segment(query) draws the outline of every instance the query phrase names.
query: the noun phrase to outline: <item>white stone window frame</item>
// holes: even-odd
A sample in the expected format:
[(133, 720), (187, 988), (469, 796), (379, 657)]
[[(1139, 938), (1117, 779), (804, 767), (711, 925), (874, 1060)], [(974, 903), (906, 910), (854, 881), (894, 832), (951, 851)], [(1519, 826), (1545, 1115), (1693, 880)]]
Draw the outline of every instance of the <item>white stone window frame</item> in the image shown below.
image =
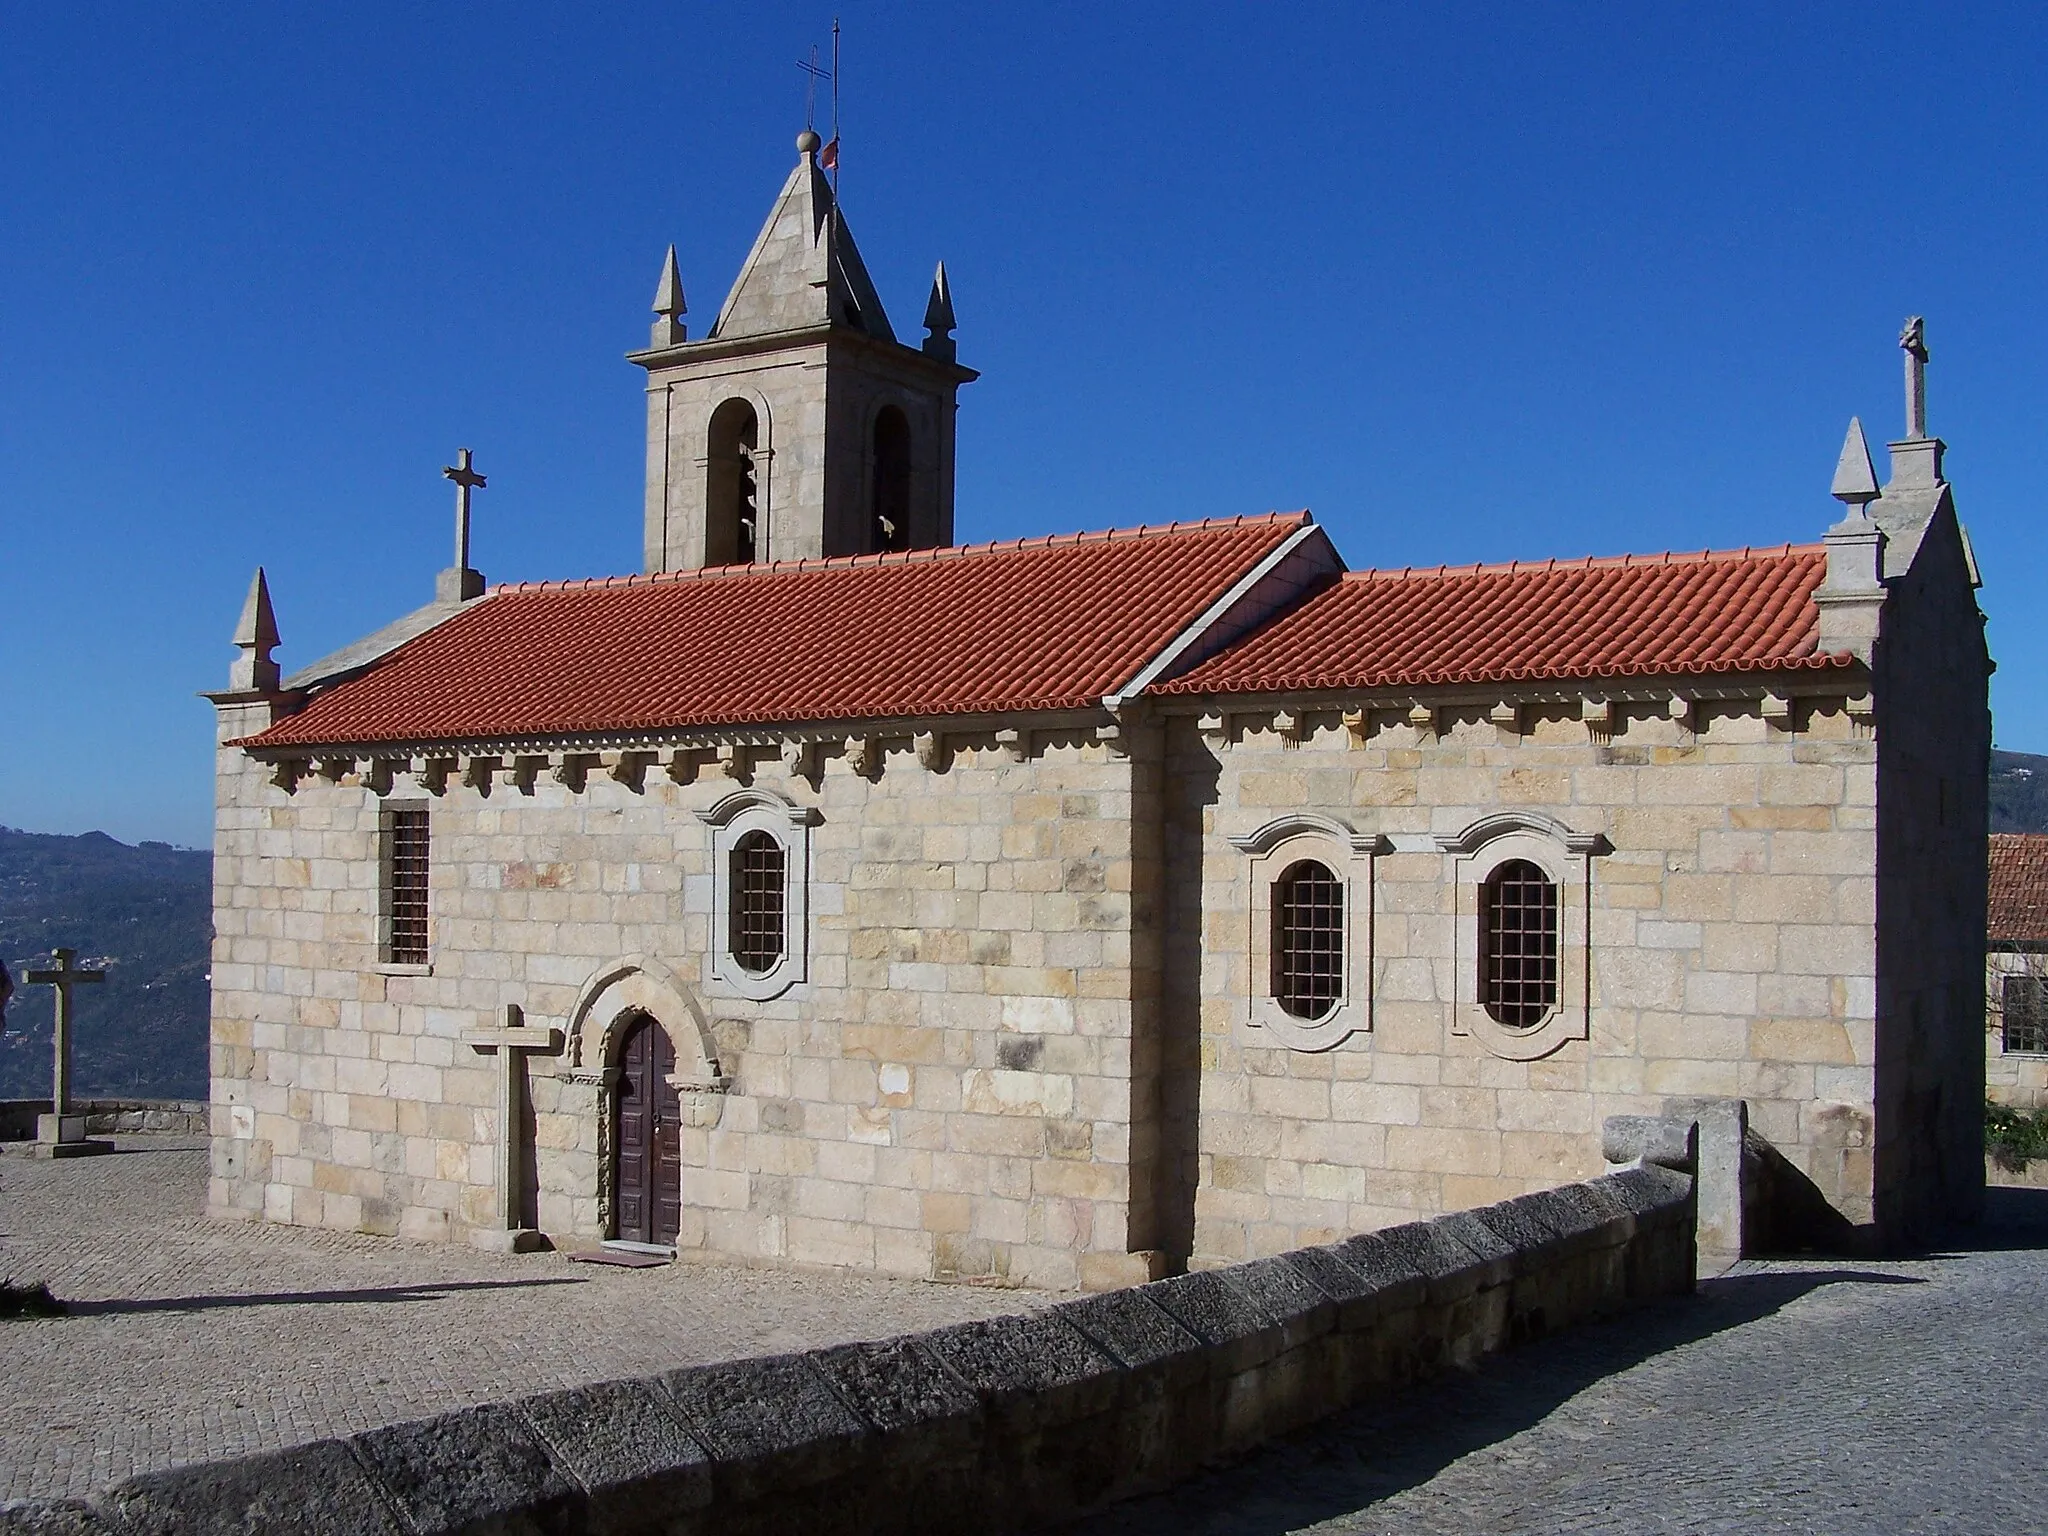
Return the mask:
[[(432, 858), (433, 836), (432, 802), (426, 795), (387, 795), (374, 802), (377, 821), (375, 854), (376, 862), (376, 943), (372, 972), (391, 976), (432, 976), (437, 927), (433, 912)], [(405, 810), (428, 813), (427, 925), (426, 962), (406, 962), (392, 960), (395, 889), (393, 858), (396, 814)]]
[[(808, 980), (810, 829), (821, 819), (817, 808), (800, 805), (761, 787), (730, 792), (697, 815), (712, 831), (713, 916), (710, 949), (712, 979), (736, 995), (755, 1001), (768, 1001)], [(750, 972), (730, 951), (733, 853), (739, 840), (759, 830), (776, 840), (784, 855), (784, 941), (781, 959), (765, 973)]]
[[(1339, 819), (1297, 812), (1270, 821), (1248, 836), (1228, 838), (1232, 847), (1249, 856), (1249, 1008), (1242, 1021), (1246, 1043), (1312, 1053), (1325, 1052), (1372, 1028), (1375, 859), (1392, 847), (1383, 836), (1358, 833)], [(1306, 1020), (1289, 1013), (1272, 993), (1274, 887), (1292, 865), (1307, 858), (1323, 864), (1342, 882), (1344, 894), (1344, 943), (1338, 1004), (1318, 1019)]]
[[(1451, 857), (1455, 899), (1453, 1036), (1471, 1037), (1492, 1055), (1510, 1061), (1533, 1061), (1549, 1056), (1569, 1043), (1589, 1039), (1591, 1005), (1590, 900), (1593, 860), (1613, 850), (1604, 834), (1578, 832), (1552, 817), (1530, 812), (1503, 812), (1478, 819), (1459, 833), (1434, 839), (1441, 852)], [(1507, 1027), (1491, 1017), (1482, 1000), (1482, 913), (1485, 887), (1502, 865), (1520, 859), (1540, 868), (1558, 890), (1558, 999), (1541, 1020), (1527, 1027)]]

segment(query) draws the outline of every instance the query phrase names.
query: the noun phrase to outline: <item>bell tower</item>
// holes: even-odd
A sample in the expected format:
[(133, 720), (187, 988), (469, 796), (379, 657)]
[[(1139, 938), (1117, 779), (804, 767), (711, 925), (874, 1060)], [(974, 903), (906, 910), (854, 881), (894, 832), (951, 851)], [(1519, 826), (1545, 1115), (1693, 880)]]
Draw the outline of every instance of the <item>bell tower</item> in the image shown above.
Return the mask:
[(644, 563), (647, 572), (947, 545), (953, 541), (954, 447), (958, 387), (979, 375), (956, 363), (950, 290), (942, 264), (936, 273), (924, 321), (928, 334), (918, 349), (897, 341), (818, 159), (819, 137), (808, 129), (797, 138), (798, 159), (711, 328), (699, 341), (688, 340), (681, 275), (672, 246), (657, 289), (652, 344), (628, 358), (647, 371), (649, 401)]

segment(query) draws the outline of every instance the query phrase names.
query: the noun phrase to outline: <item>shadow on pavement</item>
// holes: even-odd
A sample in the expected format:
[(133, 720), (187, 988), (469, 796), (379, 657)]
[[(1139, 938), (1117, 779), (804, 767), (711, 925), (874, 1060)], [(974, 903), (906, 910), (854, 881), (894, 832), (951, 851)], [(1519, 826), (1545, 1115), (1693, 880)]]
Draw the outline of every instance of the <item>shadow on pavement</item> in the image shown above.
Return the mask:
[(1331, 1417), (1259, 1450), (1244, 1462), (1204, 1474), (1173, 1489), (1110, 1508), (1063, 1528), (1074, 1536), (1219, 1536), (1273, 1536), (1353, 1513), (1431, 1480), (1456, 1460), (1534, 1426), (1579, 1392), (1654, 1356), (1756, 1321), (1823, 1287), (1842, 1285), (1901, 1286), (1927, 1283), (1912, 1276), (1838, 1268), (1740, 1273), (1704, 1282), (1697, 1296), (1643, 1305), (1606, 1322), (1586, 1325), (1491, 1359), (1475, 1372), (1455, 1373)]
[(66, 1316), (79, 1317), (166, 1312), (195, 1312), (231, 1308), (312, 1304), (384, 1304), (441, 1299), (451, 1293), (586, 1284), (584, 1278), (571, 1276), (495, 1281), (442, 1282), (342, 1290), (228, 1294), (127, 1300), (65, 1301)]

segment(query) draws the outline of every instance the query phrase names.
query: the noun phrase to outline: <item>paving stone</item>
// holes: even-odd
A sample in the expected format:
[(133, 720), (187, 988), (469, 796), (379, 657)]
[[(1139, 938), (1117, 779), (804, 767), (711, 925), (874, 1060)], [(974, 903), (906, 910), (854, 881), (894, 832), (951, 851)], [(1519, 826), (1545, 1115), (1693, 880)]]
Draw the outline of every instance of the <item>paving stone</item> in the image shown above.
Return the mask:
[(307, 1443), (478, 1405), (612, 1380), (647, 1378), (688, 1365), (794, 1351), (1018, 1313), (1048, 1300), (1043, 1293), (697, 1263), (641, 1271), (569, 1264), (560, 1254), (509, 1255), (309, 1229), (209, 1221), (203, 1213), (208, 1157), (201, 1140), (147, 1135), (117, 1138), (117, 1155), (55, 1162), (0, 1158), (0, 1274), (46, 1280), (74, 1309), (66, 1318), (7, 1321), (0, 1356), (0, 1501), (82, 1498), (131, 1475)]
[(332, 1441), (147, 1474), (122, 1482), (101, 1500), (133, 1536), (179, 1536), (196, 1530), (235, 1536), (406, 1536), (382, 1490), (343, 1443)]
[(1485, 1364), (1333, 1417), (1226, 1470), (1106, 1511), (1072, 1528), (1071, 1536), (1268, 1536), (1284, 1531), (1336, 1536), (1746, 1536), (1752, 1532), (1885, 1535), (2048, 1530), (2048, 1482), (2033, 1451), (2048, 1435), (2048, 1404), (2031, 1363), (2048, 1355), (2048, 1192), (1991, 1192), (2035, 1196), (2030, 1225), (1939, 1256), (1911, 1260), (1813, 1259), (1747, 1262), (1693, 1296), (1654, 1304), (1514, 1350)]
[(452, 1536), (530, 1511), (546, 1526), (559, 1521), (574, 1504), (575, 1488), (556, 1466), (545, 1442), (512, 1404), (496, 1404), (367, 1432), (352, 1438), (354, 1452), (374, 1474), (417, 1536)]

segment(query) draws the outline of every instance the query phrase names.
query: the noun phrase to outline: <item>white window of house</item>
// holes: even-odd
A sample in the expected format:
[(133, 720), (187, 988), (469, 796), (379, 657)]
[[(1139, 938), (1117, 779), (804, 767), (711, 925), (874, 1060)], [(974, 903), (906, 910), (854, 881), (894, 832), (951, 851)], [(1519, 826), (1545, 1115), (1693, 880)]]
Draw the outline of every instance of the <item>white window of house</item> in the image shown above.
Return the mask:
[(2010, 975), (2001, 979), (2002, 1032), (2000, 1049), (2006, 1054), (2048, 1054), (2048, 982), (2038, 976)]
[(809, 841), (819, 813), (765, 789), (749, 788), (728, 794), (698, 816), (712, 829), (713, 901), (711, 968), (712, 978), (737, 995), (756, 1000), (772, 999), (807, 979)]
[(1594, 859), (1612, 850), (1603, 834), (1579, 832), (1539, 812), (1502, 812), (1482, 818), (1457, 834), (1433, 839), (1450, 860), (1457, 915), (1454, 931), (1456, 986), (1452, 1033), (1473, 1037), (1491, 1053), (1509, 1060), (1536, 1060), (1590, 1034), (1590, 906)]
[(1235, 848), (1248, 855), (1250, 1005), (1245, 1021), (1248, 1042), (1311, 1052), (1330, 1049), (1371, 1026), (1373, 860), (1387, 846), (1382, 838), (1361, 835), (1333, 818), (1296, 814), (1273, 821), (1248, 836), (1229, 839)]

